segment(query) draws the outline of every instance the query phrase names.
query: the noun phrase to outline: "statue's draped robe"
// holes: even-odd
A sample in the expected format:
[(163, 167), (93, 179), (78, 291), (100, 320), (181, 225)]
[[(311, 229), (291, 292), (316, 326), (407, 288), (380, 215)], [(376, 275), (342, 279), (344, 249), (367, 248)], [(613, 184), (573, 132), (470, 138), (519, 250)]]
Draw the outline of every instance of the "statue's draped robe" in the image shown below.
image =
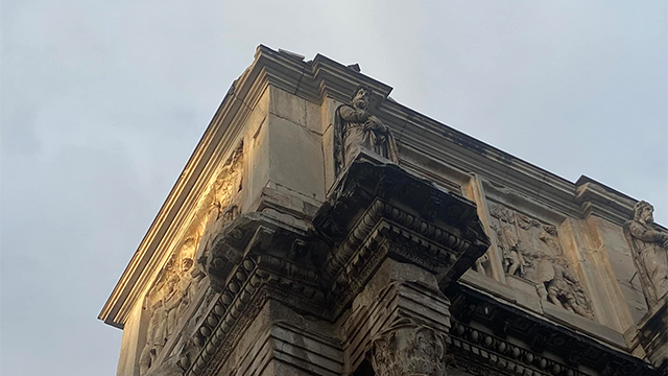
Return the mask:
[(391, 131), (384, 131), (381, 129), (375, 129), (365, 124), (373, 117), (370, 113), (366, 112), (361, 113), (357, 111), (352, 107), (348, 105), (343, 105), (336, 109), (334, 136), (334, 152), (335, 170), (337, 175), (348, 165), (349, 165), (358, 153), (361, 146), (393, 162), (398, 163), (398, 153), (396, 143)]
[(631, 220), (626, 223), (624, 227), (624, 233), (628, 242), (632, 247), (632, 255), (641, 283), (644, 296), (650, 310), (668, 291), (668, 252), (662, 247), (660, 233), (655, 230), (653, 226), (647, 225), (635, 220)]

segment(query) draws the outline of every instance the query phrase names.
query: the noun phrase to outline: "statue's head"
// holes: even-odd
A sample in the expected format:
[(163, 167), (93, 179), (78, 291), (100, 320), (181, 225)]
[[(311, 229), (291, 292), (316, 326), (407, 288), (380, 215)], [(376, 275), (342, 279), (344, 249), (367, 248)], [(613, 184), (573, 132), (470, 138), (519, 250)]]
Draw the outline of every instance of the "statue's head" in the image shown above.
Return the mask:
[(187, 272), (190, 270), (194, 263), (192, 258), (188, 257), (186, 257), (182, 259), (181, 265), (181, 269), (183, 273)]
[(653, 223), (654, 219), (653, 218), (653, 213), (654, 209), (652, 205), (645, 201), (640, 201), (634, 205), (634, 219), (644, 224), (648, 224)]
[(360, 85), (354, 93), (352, 100), (352, 104), (355, 109), (363, 110), (367, 110), (370, 104), (372, 92), (371, 88), (365, 85)]

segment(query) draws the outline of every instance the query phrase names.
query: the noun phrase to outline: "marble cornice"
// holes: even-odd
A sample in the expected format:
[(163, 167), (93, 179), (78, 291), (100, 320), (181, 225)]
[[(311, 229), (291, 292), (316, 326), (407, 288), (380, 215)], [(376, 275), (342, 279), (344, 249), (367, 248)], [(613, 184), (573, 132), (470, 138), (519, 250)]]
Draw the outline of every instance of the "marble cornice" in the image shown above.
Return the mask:
[(243, 124), (268, 86), (267, 79), (262, 79), (262, 67), (255, 62), (231, 86), (179, 177), (149, 228), (147, 232), (99, 314), (98, 318), (110, 325), (122, 328), (129, 312), (166, 261), (171, 243), (194, 208), (196, 201), (220, 160), (224, 160), (234, 149), (239, 141)]
[[(617, 224), (621, 226), (633, 216), (633, 209), (637, 201), (631, 197), (586, 176), (581, 176), (576, 183), (576, 201), (582, 206), (586, 216), (595, 215)], [(667, 228), (659, 224), (654, 224), (660, 229), (668, 232)]]
[(466, 358), (480, 363), (491, 370), (512, 374), (517, 370), (527, 369), (537, 375), (552, 375), (565, 376), (588, 375), (624, 376), (628, 375), (649, 376), (659, 376), (658, 372), (642, 360), (610, 346), (580, 332), (533, 315), (477, 291), (460, 283), (455, 283), (445, 292), (452, 300), (451, 311), (453, 319), (450, 335), (449, 349)]

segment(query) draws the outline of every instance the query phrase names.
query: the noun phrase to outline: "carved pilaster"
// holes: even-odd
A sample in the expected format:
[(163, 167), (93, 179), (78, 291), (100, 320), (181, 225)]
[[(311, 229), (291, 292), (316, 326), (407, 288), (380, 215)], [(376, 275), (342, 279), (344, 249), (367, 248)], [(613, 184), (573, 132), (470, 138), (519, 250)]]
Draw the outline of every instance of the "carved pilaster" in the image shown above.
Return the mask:
[(372, 341), (372, 348), (368, 356), (377, 376), (406, 376), (410, 375), (443, 376), (446, 365), (446, 336), (434, 328), (416, 323), (409, 319), (405, 318), (397, 321), (388, 328), (379, 333)]

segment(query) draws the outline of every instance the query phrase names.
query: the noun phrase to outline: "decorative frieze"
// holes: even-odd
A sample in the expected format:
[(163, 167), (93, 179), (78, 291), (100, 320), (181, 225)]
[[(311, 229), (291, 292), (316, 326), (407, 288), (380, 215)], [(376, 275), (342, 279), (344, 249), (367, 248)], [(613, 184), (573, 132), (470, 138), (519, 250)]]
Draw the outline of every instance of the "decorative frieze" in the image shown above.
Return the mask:
[(183, 320), (189, 307), (196, 301), (195, 297), (204, 285), (205, 273), (203, 272), (206, 254), (210, 251), (213, 236), (219, 232), (238, 214), (239, 208), (237, 204), (239, 192), (242, 188), (243, 145), (241, 142), (222, 167), (213, 182), (198, 202), (193, 220), (186, 232), (185, 239), (180, 246), (175, 249), (167, 264), (157, 278), (145, 299), (145, 309), (149, 318), (146, 340), (141, 353), (139, 363), (140, 375), (161, 374), (167, 372), (164, 365), (157, 371), (155, 367), (158, 360), (168, 358), (162, 351), (173, 336), (183, 328)]
[(558, 237), (557, 228), (553, 225), (544, 223), (500, 204), (492, 203), (490, 213), (494, 219), (491, 228), (495, 233), (499, 250), (503, 257), (503, 263), (506, 275), (517, 276), (535, 284), (538, 296), (545, 301), (589, 319), (593, 319), (593, 312), (591, 303), (584, 289), (566, 259)]
[[(586, 376), (575, 368), (549, 358), (511, 342), (483, 332), (458, 322), (452, 328), (450, 332), (449, 345), (451, 350), (456, 356), (455, 367), (471, 371), (478, 375), (495, 375), (507, 373), (513, 375), (548, 376), (558, 375), (563, 376)], [(478, 364), (473, 367), (472, 361)]]

